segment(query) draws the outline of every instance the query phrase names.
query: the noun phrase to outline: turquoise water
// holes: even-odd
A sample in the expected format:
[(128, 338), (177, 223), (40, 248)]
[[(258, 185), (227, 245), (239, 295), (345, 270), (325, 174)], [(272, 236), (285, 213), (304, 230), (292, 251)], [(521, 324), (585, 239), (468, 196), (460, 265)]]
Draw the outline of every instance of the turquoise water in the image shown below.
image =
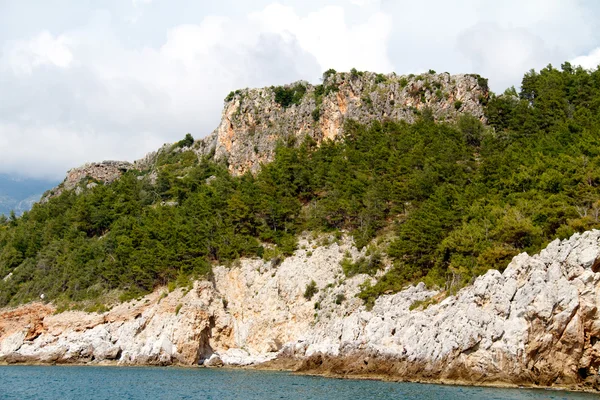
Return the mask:
[(60, 366), (0, 366), (0, 399), (149, 399), (209, 399), (220, 400), (229, 399), (260, 400), (277, 399), (331, 399), (442, 399), (446, 400), (461, 399), (597, 399), (596, 395), (538, 390), (504, 389), (450, 386), (333, 379), (293, 375), (288, 373), (221, 369), (183, 368), (139, 368)]

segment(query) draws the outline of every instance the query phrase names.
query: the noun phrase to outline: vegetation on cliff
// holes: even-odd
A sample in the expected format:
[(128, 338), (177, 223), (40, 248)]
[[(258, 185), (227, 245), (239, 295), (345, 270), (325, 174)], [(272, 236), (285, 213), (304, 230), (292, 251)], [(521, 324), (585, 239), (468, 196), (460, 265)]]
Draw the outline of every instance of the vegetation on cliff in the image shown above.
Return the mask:
[[(454, 291), (490, 268), (503, 269), (515, 253), (537, 251), (551, 239), (600, 226), (600, 131), (600, 72), (563, 65), (560, 71), (551, 67), (526, 74), (519, 94), (514, 89), (490, 98), (485, 109), (489, 127), (466, 114), (454, 125), (435, 123), (426, 109), (415, 124), (388, 122), (365, 125), (346, 123), (344, 141), (326, 142), (317, 147), (313, 141), (281, 143), (275, 159), (256, 175), (230, 176), (225, 166), (197, 156), (176, 145), (160, 154), (153, 171), (129, 171), (113, 184), (86, 188), (83, 181), (81, 194), (69, 190), (17, 218), (0, 220), (0, 306), (29, 301), (44, 293), (47, 299), (79, 302), (119, 288), (126, 296), (136, 296), (164, 283), (210, 275), (212, 263), (230, 262), (242, 256), (275, 258), (295, 250), (295, 236), (303, 230), (348, 230), (359, 247), (368, 245), (384, 231), (389, 241), (379, 240), (378, 248), (385, 250), (395, 264), (375, 285), (364, 287), (360, 296), (369, 304), (381, 293), (400, 290), (406, 283), (419, 279)], [(345, 268), (349, 274), (376, 271), (382, 264), (376, 253)], [(294, 96), (283, 92), (283, 101), (294, 101)]]

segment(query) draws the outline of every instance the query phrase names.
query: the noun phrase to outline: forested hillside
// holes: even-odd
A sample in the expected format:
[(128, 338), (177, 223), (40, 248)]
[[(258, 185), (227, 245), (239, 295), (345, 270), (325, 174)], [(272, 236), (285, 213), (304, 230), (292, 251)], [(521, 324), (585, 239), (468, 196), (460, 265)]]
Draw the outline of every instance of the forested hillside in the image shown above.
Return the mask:
[(296, 249), (296, 235), (303, 231), (348, 231), (358, 247), (369, 246), (368, 258), (344, 265), (348, 274), (375, 272), (382, 267), (381, 254), (388, 254), (394, 265), (375, 285), (364, 287), (360, 296), (369, 304), (381, 293), (400, 290), (405, 284), (419, 280), (454, 291), (490, 268), (503, 269), (517, 252), (535, 252), (552, 239), (600, 226), (600, 70), (588, 71), (565, 64), (560, 70), (550, 67), (525, 74), (520, 92), (513, 89), (488, 99), (486, 109), (487, 125), (466, 114), (455, 124), (436, 124), (426, 108), (414, 124), (392, 121), (367, 125), (346, 123), (344, 140), (317, 145), (311, 141), (280, 143), (274, 160), (256, 175), (230, 176), (225, 165), (198, 159), (183, 141), (160, 153), (154, 169), (143, 171), (130, 170), (114, 183), (87, 188), (83, 181), (81, 193), (67, 191), (19, 217), (0, 220), (0, 306), (25, 302), (45, 294), (47, 299), (64, 303), (93, 299), (110, 292), (120, 293), (123, 300), (170, 282), (186, 283), (190, 278), (210, 276), (212, 264), (230, 262), (240, 257), (262, 257), (275, 263)]

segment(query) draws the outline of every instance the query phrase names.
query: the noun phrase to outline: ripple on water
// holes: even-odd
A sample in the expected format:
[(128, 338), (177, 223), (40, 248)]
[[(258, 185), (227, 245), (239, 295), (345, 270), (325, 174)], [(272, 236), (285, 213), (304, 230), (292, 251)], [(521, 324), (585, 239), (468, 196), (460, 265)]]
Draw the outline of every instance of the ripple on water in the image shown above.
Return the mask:
[(300, 400), (323, 399), (328, 400), (345, 399), (440, 399), (449, 400), (470, 398), (475, 399), (529, 400), (544, 399), (598, 399), (595, 395), (588, 394), (542, 390), (469, 387), (356, 380), (345, 380), (296, 375), (280, 372), (192, 368), (110, 367), (54, 366), (0, 366), (0, 399), (126, 399), (130, 400), (147, 399), (191, 399), (224, 400), (228, 399), (261, 400), (279, 399)]

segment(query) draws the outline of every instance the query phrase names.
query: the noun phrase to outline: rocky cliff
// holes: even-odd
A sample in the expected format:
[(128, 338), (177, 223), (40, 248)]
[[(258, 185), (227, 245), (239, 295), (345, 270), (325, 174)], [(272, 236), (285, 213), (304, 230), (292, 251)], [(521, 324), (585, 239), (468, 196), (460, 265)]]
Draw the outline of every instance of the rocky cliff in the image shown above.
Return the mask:
[[(306, 82), (297, 82), (284, 86), (237, 90), (226, 97), (220, 125), (211, 134), (195, 142), (193, 148), (199, 158), (208, 157), (217, 161), (226, 162), (231, 173), (237, 175), (248, 171), (255, 173), (260, 169), (260, 165), (273, 159), (277, 143), (281, 141), (300, 143), (308, 136), (318, 144), (325, 140), (336, 140), (342, 136), (344, 123), (349, 120), (365, 123), (390, 120), (414, 122), (418, 116), (427, 113), (437, 121), (452, 121), (462, 114), (470, 114), (484, 121), (483, 103), (489, 94), (486, 80), (477, 75), (427, 74), (401, 76), (394, 74), (384, 75), (367, 72), (325, 74), (322, 85), (312, 85)], [(69, 171), (63, 183), (45, 194), (42, 203), (66, 190), (73, 190), (80, 186), (111, 183), (127, 170), (134, 169), (143, 171), (153, 169), (160, 152), (170, 151), (171, 146), (167, 145), (134, 162), (107, 161), (87, 164)]]
[[(307, 237), (300, 239), (301, 249), (278, 265), (256, 259), (246, 259), (231, 267), (216, 267), (213, 281), (196, 282), (192, 290), (178, 289), (169, 293), (163, 289), (143, 298), (120, 305), (103, 314), (76, 312), (55, 313), (51, 304), (32, 304), (0, 313), (0, 360), (6, 362), (98, 363), (111, 362), (122, 364), (243, 365), (256, 364), (288, 367), (301, 371), (339, 376), (372, 376), (399, 379), (495, 384), (537, 385), (598, 390), (600, 365), (600, 231), (590, 231), (563, 241), (556, 240), (538, 255), (519, 254), (503, 272), (491, 270), (454, 296), (444, 298), (421, 284), (378, 299), (370, 311), (355, 296), (361, 283), (370, 278), (365, 275), (345, 279), (339, 263), (347, 251), (356, 259), (360, 254), (347, 239), (318, 244)], [(309, 300), (304, 295), (305, 289), (313, 279), (319, 291)], [(418, 306), (429, 299), (430, 307)]]
[(241, 174), (247, 171), (257, 172), (261, 164), (272, 160), (277, 142), (283, 140), (301, 141), (307, 136), (319, 143), (326, 139), (333, 140), (341, 138), (344, 122), (350, 119), (363, 123), (374, 121), (401, 120), (412, 122), (423, 112), (431, 112), (431, 116), (438, 121), (450, 121), (465, 113), (484, 119), (482, 103), (488, 96), (487, 81), (476, 75), (429, 74), (402, 76), (394, 74), (386, 75), (357, 71), (353, 73), (339, 73), (325, 74), (322, 85), (312, 85), (306, 82), (298, 82), (282, 87), (239, 90), (230, 94), (225, 102), (221, 123), (211, 135), (197, 143), (196, 150), (199, 155), (214, 154), (215, 161), (225, 160), (233, 174)]

